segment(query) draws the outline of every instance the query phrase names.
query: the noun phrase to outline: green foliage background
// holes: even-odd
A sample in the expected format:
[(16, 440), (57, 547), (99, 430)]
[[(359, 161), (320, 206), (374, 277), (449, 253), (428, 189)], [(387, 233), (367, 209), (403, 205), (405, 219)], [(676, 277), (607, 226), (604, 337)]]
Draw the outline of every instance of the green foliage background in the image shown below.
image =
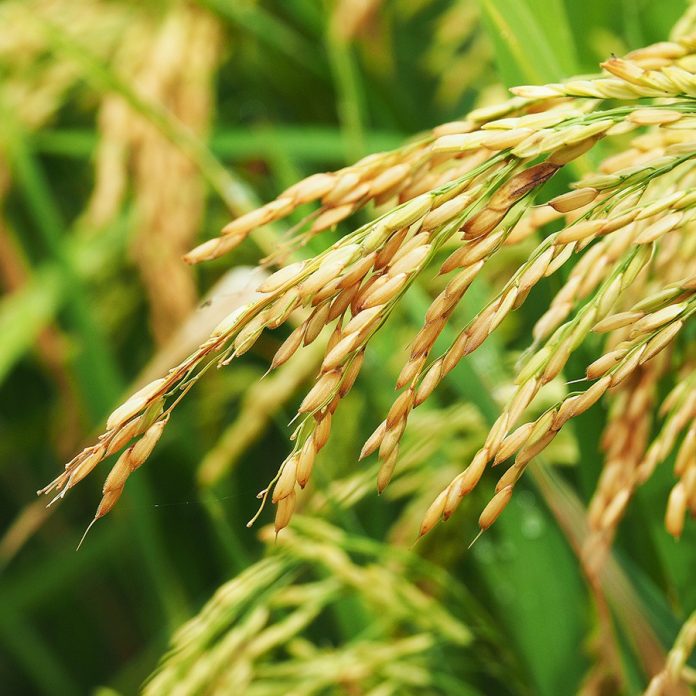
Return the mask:
[[(7, 532), (0, 545), (0, 685), (6, 694), (134, 693), (157, 665), (175, 628), (195, 614), (219, 586), (270, 554), (293, 558), (293, 582), (332, 575), (332, 566), (261, 540), (243, 525), (255, 510), (255, 494), (273, 475), (287, 448), (288, 421), (301, 397), (301, 389), (271, 417), (269, 427), (215, 487), (201, 487), (195, 476), (204, 455), (239, 414), (244, 393), (264, 373), (278, 336), (266, 336), (242, 362), (207, 377), (179, 409), (152, 459), (134, 476), (117, 508), (94, 529), (79, 553), (74, 550), (97, 501), (102, 478), (94, 475), (47, 516), (32, 497), (101, 424), (157, 349), (149, 327), (150, 310), (129, 247), (134, 227), (131, 191), (113, 221), (103, 229), (85, 229), (82, 215), (94, 183), (93, 157), (100, 135), (96, 111), (104, 94), (119, 94), (170, 137), (170, 128), (114, 69), (109, 55), (95, 54), (89, 28), (45, 28), (47, 2), (22, 15), (3, 2), (6, 33), (38, 32), (45, 45), (33, 62), (5, 50), (0, 63), (0, 178), (4, 191), (2, 205), (5, 267), (22, 266), (22, 278), (0, 299), (0, 517)], [(574, 552), (550, 504), (572, 525), (572, 507), (562, 492), (570, 489), (586, 504), (598, 476), (601, 408), (580, 417), (574, 436), (557, 448), (491, 531), (468, 552), (479, 507), (473, 504), (411, 551), (413, 523), (450, 472), (462, 468), (496, 412), (492, 392), (508, 378), (514, 357), (555, 289), (549, 280), (523, 307), (504, 339), (490, 342), (455, 373), (408, 442), (430, 441), (432, 449), (396, 482), (396, 491), (377, 500), (369, 470), (361, 479), (355, 462), (361, 445), (389, 406), (401, 348), (427, 308), (428, 286), (425, 282), (368, 356), (358, 388), (339, 412), (330, 447), (321, 455), (314, 499), (295, 533), (308, 545), (327, 532), (359, 568), (384, 565), (433, 595), (464, 631), (445, 635), (440, 624), (424, 625), (422, 615), (396, 620), (358, 585), (336, 588), (304, 636), (322, 647), (347, 648), (367, 638), (383, 644), (421, 632), (435, 638), (423, 657), (427, 682), (413, 693), (574, 694), (594, 661), (595, 610)], [(196, 4), (222, 26), (222, 56), (215, 74), (214, 118), (208, 144), (214, 157), (173, 133), (183, 151), (193, 152), (209, 190), (199, 240), (212, 235), (230, 218), (219, 188), (240, 207), (271, 198), (303, 175), (342, 166), (369, 152), (393, 147), (419, 131), (456, 118), (477, 104), (504, 94), (496, 85), (542, 82), (596, 70), (598, 60), (665, 38), (686, 4), (677, 0), (565, 0), (398, 0), (379, 2), (358, 33), (343, 39), (334, 25), (340, 3), (200, 0)], [(646, 675), (634, 638), (646, 625), (658, 644), (668, 648), (686, 615), (696, 607), (693, 555), (683, 551), (696, 541), (692, 524), (679, 546), (661, 528), (669, 474), (665, 468), (638, 496), (621, 529), (615, 554), (626, 592), (612, 608), (627, 694), (640, 691)], [(56, 97), (51, 116), (35, 127), (14, 104), (17, 74), (28, 83), (59, 62), (72, 65), (74, 80)], [(140, 3), (109, 2), (135, 21), (143, 14), (162, 22), (177, 3), (162, 0)], [(201, 295), (222, 275), (231, 261), (227, 258), (196, 271)], [(361, 492), (356, 505), (347, 505), (332, 481), (354, 481)], [(48, 364), (38, 342), (47, 329), (54, 334), (58, 367)], [(254, 265), (263, 253), (248, 242), (231, 262)], [(284, 676), (269, 675), (269, 693), (286, 693)], [(295, 658), (280, 647), (266, 656), (270, 665)], [(297, 693), (312, 693), (309, 673), (299, 672)], [(318, 693), (368, 693), (325, 684)]]

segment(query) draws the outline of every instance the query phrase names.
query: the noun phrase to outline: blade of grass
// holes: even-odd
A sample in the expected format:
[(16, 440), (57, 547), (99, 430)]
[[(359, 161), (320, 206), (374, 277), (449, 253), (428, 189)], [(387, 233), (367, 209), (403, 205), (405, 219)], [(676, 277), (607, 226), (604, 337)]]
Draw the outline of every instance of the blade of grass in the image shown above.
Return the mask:
[(34, 273), (32, 280), (22, 288), (3, 299), (0, 303), (0, 334), (3, 338), (0, 348), (0, 385), (17, 361), (30, 350), (39, 334), (54, 318), (56, 313), (63, 301), (66, 289), (64, 277), (59, 268), (53, 265), (48, 268), (43, 268)]
[[(556, 46), (551, 43), (538, 18), (539, 13), (532, 10), (525, 0), (479, 0), (484, 25), (494, 45), (501, 80), (508, 86), (530, 81), (540, 83), (559, 80), (564, 76), (563, 63), (572, 65), (568, 47), (561, 42)], [(557, 8), (554, 14), (558, 20), (565, 16), (562, 10)], [(558, 4), (550, 1), (543, 3), (553, 6)], [(567, 31), (560, 29), (562, 35), (568, 35)], [(567, 55), (567, 58), (559, 59), (561, 55)]]
[[(25, 353), (31, 349), (37, 336), (54, 320), (69, 297), (69, 283), (58, 262), (49, 261), (35, 267), (26, 283), (20, 288), (0, 300), (0, 335), (4, 336), (0, 348), (0, 384)], [(128, 213), (116, 219), (113, 226), (101, 231), (100, 235), (88, 239), (78, 238), (75, 228), (71, 229), (62, 243), (65, 256), (72, 260), (75, 272), (83, 286), (102, 268), (112, 264), (125, 251), (125, 233), (129, 217)]]
[(46, 643), (41, 635), (36, 629), (23, 619), (11, 608), (7, 607), (3, 609), (2, 621), (0, 621), (0, 639), (8, 653), (12, 654), (16, 661), (20, 664), (39, 692), (51, 696), (58, 694), (68, 696), (82, 693), (78, 685), (63, 666), (60, 660)]
[(318, 60), (310, 42), (297, 32), (257, 3), (253, 2), (226, 2), (222, 0), (200, 0), (200, 4), (216, 13), (241, 29), (248, 35), (254, 36), (260, 42), (285, 55), (312, 73), (323, 78), (327, 78), (326, 71), (322, 69), (322, 63)]
[(122, 384), (117, 365), (99, 323), (91, 310), (86, 291), (63, 244), (65, 226), (45, 175), (21, 128), (7, 109), (0, 105), (4, 126), (4, 146), (16, 182), (24, 198), (27, 211), (41, 237), (44, 247), (57, 265), (67, 293), (66, 311), (70, 322), (80, 337), (81, 353), (75, 361), (74, 369), (80, 383), (83, 399), (87, 405), (92, 418), (96, 420), (106, 414), (113, 405), (114, 395), (118, 393)]
[[(324, 166), (328, 164), (344, 162), (346, 153), (344, 137), (338, 128), (319, 126), (274, 126), (272, 132), (273, 138), (270, 143), (266, 138), (268, 128), (227, 128), (211, 135), (210, 147), (217, 157), (235, 160), (273, 157), (276, 143), (290, 157), (303, 163)], [(34, 146), (38, 152), (72, 158), (86, 158), (91, 156), (98, 138), (92, 131), (76, 129), (42, 130), (33, 137)], [(383, 130), (365, 130), (364, 135), (365, 151), (373, 152), (393, 149), (402, 145), (406, 136), (395, 131)]]
[(350, 43), (338, 36), (329, 29), (326, 38), (326, 47), (331, 65), (336, 93), (336, 107), (344, 138), (346, 161), (357, 161), (365, 154), (363, 97), (359, 79), (359, 74)]

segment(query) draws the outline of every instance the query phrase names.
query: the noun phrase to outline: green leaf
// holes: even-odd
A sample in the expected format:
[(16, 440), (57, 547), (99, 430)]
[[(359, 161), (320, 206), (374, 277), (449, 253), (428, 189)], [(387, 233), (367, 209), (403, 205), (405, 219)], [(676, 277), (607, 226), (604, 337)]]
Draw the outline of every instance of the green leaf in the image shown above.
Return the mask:
[(575, 50), (563, 3), (559, 0), (541, 0), (533, 2), (529, 0), (479, 0), (482, 11), (483, 23), (493, 43), (502, 81), (509, 86), (526, 82), (541, 83), (556, 81), (573, 73), (577, 62)]

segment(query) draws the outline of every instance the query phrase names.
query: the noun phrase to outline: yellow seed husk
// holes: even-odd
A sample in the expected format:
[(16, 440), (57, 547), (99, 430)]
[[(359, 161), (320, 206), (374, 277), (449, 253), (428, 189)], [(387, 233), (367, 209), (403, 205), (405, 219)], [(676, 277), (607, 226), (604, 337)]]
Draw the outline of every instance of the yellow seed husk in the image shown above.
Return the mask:
[(332, 370), (323, 374), (303, 400), (298, 410), (301, 414), (314, 411), (327, 403), (338, 385), (340, 378), (340, 372), (336, 370)]
[(280, 475), (273, 489), (272, 501), (274, 504), (288, 495), (294, 490), (296, 479), (298, 456), (293, 455), (283, 464)]
[(330, 309), (330, 304), (327, 300), (325, 303), (315, 309), (311, 316), (305, 321), (306, 329), (304, 335), (303, 342), (305, 346), (313, 342), (320, 334), (328, 320)]
[(445, 224), (457, 216), (463, 213), (466, 208), (473, 202), (473, 196), (471, 192), (466, 191), (443, 203), (433, 210), (428, 213), (423, 220), (422, 229), (429, 230), (435, 229)]
[(488, 334), (492, 333), (515, 306), (517, 305), (521, 292), (518, 287), (514, 286), (508, 289), (503, 296), (490, 321), (488, 328)]
[(553, 247), (549, 247), (536, 258), (527, 269), (523, 272), (518, 281), (519, 292), (522, 293), (536, 284), (544, 275), (554, 255), (554, 251)]
[(424, 217), (430, 210), (432, 203), (432, 198), (430, 194), (423, 194), (414, 198), (386, 215), (381, 222), (387, 229), (394, 230), (407, 227)]
[(405, 256), (410, 253), (415, 249), (427, 244), (430, 238), (430, 234), (426, 232), (419, 232), (405, 242), (403, 242), (393, 255), (390, 260), (392, 266)]
[(448, 490), (446, 489), (439, 494), (428, 508), (425, 513), (419, 529), (418, 536), (422, 537), (434, 528), (438, 522), (442, 519), (446, 503)]
[(395, 449), (397, 448), (407, 422), (403, 421), (396, 424), (391, 428), (387, 425), (379, 447), (379, 456), (380, 460), (386, 461)]
[(555, 165), (562, 166), (586, 153), (590, 149), (595, 145), (600, 136), (592, 136), (578, 143), (559, 148), (548, 158), (547, 162)]
[(370, 185), (370, 196), (377, 196), (382, 193), (389, 190), (408, 177), (411, 171), (411, 166), (405, 163), (401, 163), (383, 171), (374, 178)]
[(627, 349), (617, 349), (602, 356), (589, 365), (586, 370), (586, 377), (591, 380), (595, 380), (617, 365), (619, 361), (623, 359), (627, 353)]
[(428, 370), (418, 386), (415, 393), (414, 404), (417, 406), (423, 403), (432, 393), (438, 384), (442, 375), (442, 367), (443, 361), (442, 358), (434, 362)]
[(310, 230), (310, 234), (314, 234), (333, 227), (352, 214), (355, 208), (354, 203), (347, 203), (333, 208), (330, 208), (321, 213), (314, 221)]
[(463, 498), (459, 494), (459, 484), (464, 474), (463, 472), (454, 479), (446, 490), (447, 495), (446, 496), (445, 506), (442, 514), (443, 520), (448, 520), (457, 508)]
[(523, 447), (518, 454), (515, 460), (515, 466), (524, 467), (535, 457), (547, 447), (549, 443), (553, 440), (559, 431), (549, 430), (536, 441)]
[(349, 195), (360, 185), (361, 180), (361, 176), (358, 172), (349, 170), (344, 170), (332, 188), (322, 199), (322, 203), (329, 206), (336, 204)]
[(280, 197), (293, 199), (298, 205), (310, 202), (319, 199), (328, 193), (335, 185), (336, 178), (334, 174), (328, 173), (316, 173), (295, 184), (282, 193)]
[(595, 325), (592, 330), (597, 333), (604, 333), (633, 324), (644, 316), (644, 312), (629, 311), (625, 311), (605, 318), (596, 324)]
[(403, 273), (409, 274), (419, 269), (421, 265), (427, 258), (431, 249), (431, 245), (427, 244), (418, 247), (412, 250), (389, 267), (389, 275), (396, 276)]
[(532, 421), (519, 426), (502, 441), (495, 456), (494, 464), (496, 465), (512, 456), (528, 439), (535, 425)]
[(294, 287), (290, 288), (269, 308), (267, 322), (266, 324), (267, 328), (272, 330), (277, 328), (281, 325), (286, 322), (290, 315), (299, 305), (301, 300), (299, 290)]
[(107, 430), (111, 430), (121, 425), (143, 410), (153, 399), (157, 395), (164, 390), (167, 381), (164, 377), (153, 381), (139, 390), (120, 406), (114, 410), (107, 420), (106, 426)]
[(332, 419), (330, 412), (322, 415), (316, 426), (312, 437), (314, 445), (315, 451), (321, 450), (326, 444), (330, 434)]
[(111, 489), (105, 492), (102, 498), (95, 514), (95, 519), (99, 519), (107, 514), (111, 511), (120, 497), (123, 491), (123, 487), (119, 488)]
[(122, 449), (122, 447), (128, 443), (141, 431), (144, 414), (142, 416), (138, 416), (123, 425), (115, 432), (113, 437), (109, 441), (104, 456), (108, 456)]
[(71, 488), (85, 478), (102, 460), (106, 455), (106, 451), (103, 445), (98, 445), (90, 451), (72, 471), (68, 480), (67, 488)]
[(412, 343), (411, 348), (410, 359), (414, 360), (427, 353), (428, 353), (437, 337), (446, 323), (446, 317), (441, 317), (431, 321), (424, 326), (416, 335)]
[(225, 236), (245, 235), (252, 230), (274, 220), (283, 217), (294, 209), (295, 205), (293, 199), (289, 197), (287, 198), (280, 198), (265, 205), (255, 210), (249, 212), (229, 223), (223, 228), (221, 234)]
[(376, 253), (374, 265), (375, 270), (379, 270), (385, 267), (390, 263), (397, 253), (402, 247), (409, 231), (408, 228), (403, 228), (392, 235), (380, 251)]
[(427, 355), (423, 355), (414, 360), (410, 359), (403, 367), (396, 381), (396, 388), (399, 389), (413, 381), (415, 377), (419, 375), (427, 359)]
[(464, 223), (461, 229), (464, 234), (464, 239), (469, 240), (480, 238), (492, 231), (503, 219), (507, 213), (507, 210), (496, 210), (489, 208), (484, 208)]
[(275, 532), (278, 533), (289, 524), (295, 509), (296, 503), (296, 494), (294, 491), (280, 500), (277, 507), (274, 524)]
[(286, 362), (297, 350), (302, 344), (305, 329), (305, 325), (301, 325), (294, 330), (282, 344), (275, 354), (271, 365), (272, 369), (275, 369)]
[(322, 263), (322, 265), (301, 283), (300, 288), (303, 297), (308, 298), (325, 288), (327, 284), (336, 279), (340, 274), (344, 264), (338, 259), (331, 263)]
[(661, 109), (651, 109), (637, 109), (628, 115), (627, 119), (636, 124), (642, 126), (657, 125), (676, 122), (684, 116), (681, 112)]
[(660, 331), (646, 344), (645, 349), (640, 357), (639, 364), (643, 364), (655, 356), (670, 344), (682, 329), (684, 325), (682, 319), (674, 322)]
[(525, 444), (525, 447), (535, 443), (545, 436), (551, 428), (556, 413), (553, 409), (547, 411), (543, 414), (534, 422), (534, 426), (529, 434), (528, 440)]
[(468, 250), (468, 245), (460, 248), (451, 253), (441, 266), (439, 270), (439, 274), (442, 275), (446, 274), (457, 268), (463, 267), (465, 265), (460, 261), (466, 254)]
[(494, 456), (499, 449), (501, 444), (507, 433), (508, 414), (502, 413), (496, 420), (490, 431), (483, 446), (488, 450), (490, 456)]
[(553, 347), (547, 344), (537, 352), (533, 353), (521, 370), (519, 370), (515, 379), (515, 384), (520, 385), (525, 383), (531, 378), (539, 374), (540, 370), (545, 366), (552, 354)]
[(513, 425), (531, 402), (538, 391), (540, 386), (540, 381), (536, 379), (530, 379), (519, 387), (511, 401), (508, 409), (510, 424)]
[(384, 309), (382, 306), (376, 306), (361, 311), (352, 318), (346, 325), (343, 330), (343, 334), (346, 335), (360, 333), (374, 322), (378, 320)]
[(688, 306), (687, 302), (680, 303), (669, 305), (642, 318), (636, 321), (632, 329), (631, 335), (636, 335), (651, 332), (663, 325), (677, 318)]
[(480, 147), (484, 137), (483, 133), (477, 132), (475, 133), (459, 133), (443, 135), (436, 140), (432, 145), (434, 152), (460, 152)]
[(246, 237), (245, 233), (232, 235), (208, 240), (197, 246), (183, 256), (184, 262), (191, 265), (216, 258), (236, 248)]
[(355, 355), (345, 370), (341, 381), (338, 393), (342, 399), (349, 392), (358, 376), (363, 364), (365, 354), (364, 350)]
[(438, 137), (450, 134), (466, 133), (472, 131), (477, 127), (474, 122), (462, 120), (460, 121), (455, 121), (440, 125), (433, 129), (433, 136)]
[(684, 217), (684, 212), (675, 212), (662, 217), (639, 233), (635, 240), (635, 244), (646, 244), (655, 240), (663, 236), (672, 230), (680, 224)]
[(310, 478), (316, 456), (313, 438), (308, 438), (304, 444), (301, 451), (297, 462), (296, 475), (296, 481), (301, 488), (305, 487)]
[(495, 522), (509, 502), (511, 498), (514, 487), (510, 485), (499, 490), (485, 507), (479, 518), (479, 526), (482, 530), (486, 530)]
[(549, 359), (545, 367), (541, 377), (542, 384), (546, 384), (555, 378), (565, 366), (571, 354), (571, 343), (565, 340), (561, 345), (557, 347)]
[(471, 326), (467, 329), (468, 338), (464, 352), (466, 356), (478, 348), (486, 339), (492, 331), (492, 322), (495, 312), (495, 306), (491, 306), (489, 312), (485, 312), (475, 319)]
[(453, 296), (448, 296), (446, 291), (442, 291), (431, 304), (426, 312), (425, 319), (426, 324), (436, 321), (446, 316), (460, 298)]
[(152, 424), (137, 443), (130, 448), (129, 460), (131, 471), (142, 465), (150, 455), (160, 438), (169, 418), (167, 417)]
[(446, 287), (445, 292), (446, 296), (461, 297), (471, 284), (478, 274), (484, 265), (484, 261), (482, 260), (475, 263), (461, 271), (450, 281)]
[(526, 464), (521, 464), (515, 461), (515, 463), (508, 468), (503, 474), (498, 481), (495, 488), (495, 492), (497, 493), (504, 488), (515, 485), (518, 480), (520, 479), (526, 468)]
[(482, 261), (492, 253), (504, 239), (504, 235), (503, 231), (499, 231), (463, 247), (461, 256), (458, 265), (461, 267), (470, 267), (474, 264), (478, 264), (476, 273), (483, 265)]
[(560, 231), (556, 237), (556, 242), (560, 244), (566, 244), (577, 241), (595, 237), (603, 231), (606, 221), (604, 220), (582, 220)]
[(338, 287), (342, 289), (346, 289), (351, 288), (360, 282), (371, 269), (375, 262), (376, 254), (373, 252), (347, 267), (340, 280)]
[(401, 393), (394, 402), (387, 415), (387, 430), (392, 428), (403, 419), (406, 414), (413, 406), (414, 394), (413, 390), (409, 389)]
[(363, 341), (363, 335), (361, 331), (358, 333), (352, 333), (345, 336), (338, 341), (334, 347), (330, 349), (326, 355), (322, 364), (322, 370), (326, 371), (330, 370), (334, 370), (346, 360), (350, 354), (356, 350), (360, 346)]
[(270, 293), (275, 292), (290, 284), (299, 280), (306, 265), (304, 261), (300, 261), (284, 267), (274, 273), (262, 283), (258, 290), (262, 293)]
[(211, 333), (211, 336), (216, 337), (226, 336), (232, 332), (239, 324), (241, 319), (249, 309), (249, 305), (244, 305), (235, 309), (222, 320), (220, 322)]
[(396, 446), (385, 460), (381, 462), (377, 478), (377, 485), (378, 493), (381, 494), (389, 483), (393, 475), (398, 457), (398, 446)]
[(359, 460), (362, 460), (377, 450), (380, 446), (386, 432), (386, 420), (381, 423), (364, 444), (359, 456)]
[(612, 375), (605, 375), (583, 393), (572, 397), (566, 398), (561, 405), (554, 419), (552, 426), (553, 430), (558, 430), (571, 418), (583, 412), (595, 404), (612, 384)]
[(586, 187), (567, 192), (567, 193), (560, 195), (549, 201), (548, 205), (558, 212), (563, 213), (567, 213), (578, 209), (585, 206), (594, 201), (598, 194), (596, 189), (590, 187)]
[(358, 284), (341, 291), (339, 295), (332, 301), (327, 318), (329, 322), (332, 321), (342, 315), (348, 308), (354, 300), (359, 289)]
[(375, 284), (370, 290), (360, 304), (361, 309), (367, 309), (385, 304), (391, 300), (401, 291), (408, 281), (408, 275), (404, 272), (394, 276), (383, 276), (384, 282)]
[(470, 464), (458, 478), (457, 485), (457, 494), (460, 498), (469, 493), (475, 488), (484, 472), (489, 460), (489, 454), (487, 448), (484, 447), (476, 453)]
[(516, 146), (522, 142), (530, 136), (534, 134), (534, 130), (530, 128), (518, 128), (508, 131), (499, 132), (491, 131), (484, 134), (482, 146), (491, 150), (501, 150)]
[(696, 425), (692, 425), (685, 437), (680, 448), (675, 461), (674, 472), (676, 476), (683, 476), (690, 461), (696, 457)]
[(265, 317), (258, 316), (243, 328), (234, 340), (234, 349), (237, 356), (242, 355), (250, 350), (263, 332), (265, 323)]
[(128, 448), (118, 459), (112, 468), (107, 477), (103, 486), (102, 492), (105, 494), (110, 491), (121, 490), (131, 472), (129, 460), (129, 456), (131, 448)]
[(620, 383), (636, 370), (639, 365), (646, 348), (646, 344), (629, 353), (616, 370), (613, 371), (609, 376), (611, 379), (611, 386), (614, 387)]

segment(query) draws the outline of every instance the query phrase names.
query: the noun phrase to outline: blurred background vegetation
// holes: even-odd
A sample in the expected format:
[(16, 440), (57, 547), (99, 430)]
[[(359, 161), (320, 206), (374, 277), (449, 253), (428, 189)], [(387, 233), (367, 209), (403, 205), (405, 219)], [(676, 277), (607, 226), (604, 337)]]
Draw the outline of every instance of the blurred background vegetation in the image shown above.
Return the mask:
[[(255, 493), (272, 478), (288, 447), (288, 424), (321, 357), (312, 347), (271, 377), (259, 382), (284, 335), (266, 334), (243, 360), (208, 375), (179, 409), (152, 459), (134, 476), (115, 512), (95, 527), (78, 554), (74, 550), (100, 496), (98, 475), (50, 510), (35, 495), (88, 440), (127, 391), (167, 369), (253, 288), (256, 264), (284, 230), (271, 228), (227, 258), (192, 270), (180, 255), (240, 213), (311, 172), (334, 169), (504, 96), (504, 87), (595, 71), (598, 60), (665, 38), (686, 4), (679, 0), (341, 0), (277, 2), (246, 0), (6, 0), (0, 4), (0, 472), (0, 685), (6, 694), (136, 693), (157, 667), (173, 637), (176, 647), (147, 686), (149, 693), (550, 694), (639, 693), (696, 602), (693, 524), (677, 546), (661, 526), (670, 477), (666, 468), (641, 489), (620, 530), (606, 586), (589, 590), (576, 557), (582, 514), (598, 476), (602, 409), (590, 411), (554, 446), (495, 526), (467, 551), (490, 481), (452, 521), (412, 548), (421, 514), (482, 442), (514, 362), (559, 281), (538, 290), (499, 335), (463, 364), (409, 426), (399, 473), (381, 500), (374, 493), (375, 464), (356, 466), (358, 451), (390, 403), (408, 338), (418, 326), (432, 290), (425, 281), (368, 354), (363, 373), (340, 413), (296, 522), (274, 543), (263, 516), (256, 530), (244, 527), (256, 507)], [(491, 286), (518, 264), (523, 247), (486, 273)]]

